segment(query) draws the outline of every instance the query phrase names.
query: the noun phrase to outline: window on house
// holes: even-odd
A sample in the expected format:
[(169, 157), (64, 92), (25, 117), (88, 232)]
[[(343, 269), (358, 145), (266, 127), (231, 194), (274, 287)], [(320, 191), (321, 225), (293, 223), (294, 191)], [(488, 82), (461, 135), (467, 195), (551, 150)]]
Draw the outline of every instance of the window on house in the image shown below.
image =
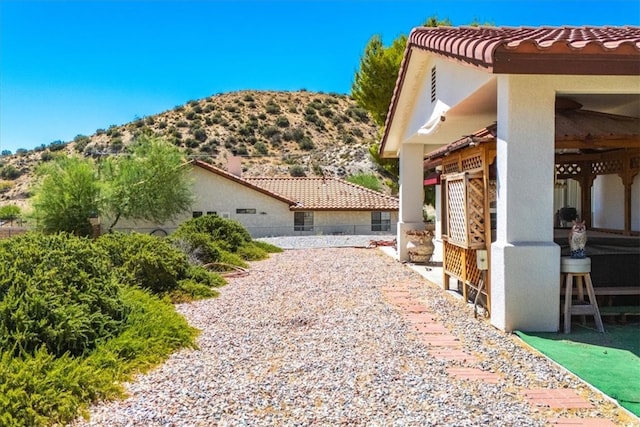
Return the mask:
[(240, 208), (241, 209), (236, 209), (236, 213), (239, 214), (256, 214), (256, 209), (252, 209)]
[(207, 211), (207, 213), (205, 214), (210, 215), (217, 215), (217, 212), (215, 211)]
[(203, 214), (203, 212), (201, 211), (193, 211), (192, 213), (192, 217), (195, 218), (201, 217)]
[(371, 212), (371, 231), (391, 231), (391, 216), (390, 212)]
[(313, 212), (294, 212), (294, 231), (313, 231)]

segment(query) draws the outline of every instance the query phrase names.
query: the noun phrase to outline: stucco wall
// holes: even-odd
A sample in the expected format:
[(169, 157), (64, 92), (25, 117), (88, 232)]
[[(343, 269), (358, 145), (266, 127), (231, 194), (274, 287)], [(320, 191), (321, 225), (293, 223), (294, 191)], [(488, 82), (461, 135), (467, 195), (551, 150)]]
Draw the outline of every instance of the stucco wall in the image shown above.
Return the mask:
[(600, 175), (594, 180), (592, 192), (593, 207), (592, 226), (596, 228), (619, 229), (624, 229), (624, 187), (621, 178), (617, 175)]

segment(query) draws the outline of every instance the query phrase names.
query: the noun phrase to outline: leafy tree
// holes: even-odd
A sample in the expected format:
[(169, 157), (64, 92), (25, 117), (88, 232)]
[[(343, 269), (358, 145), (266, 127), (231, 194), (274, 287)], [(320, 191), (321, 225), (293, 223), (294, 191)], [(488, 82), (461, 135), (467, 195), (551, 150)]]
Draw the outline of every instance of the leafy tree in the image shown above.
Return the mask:
[(37, 226), (46, 232), (54, 232), (65, 231), (81, 236), (88, 236), (92, 233), (89, 218), (99, 212), (100, 186), (94, 163), (91, 159), (85, 159), (73, 156), (60, 156), (49, 162), (43, 163), (35, 170), (40, 181), (36, 184), (33, 205)]
[(121, 218), (136, 220), (144, 220), (160, 223), (173, 219), (179, 214), (190, 209), (193, 199), (191, 187), (187, 174), (188, 169), (179, 150), (168, 142), (154, 137), (143, 136), (134, 144), (130, 155), (108, 158), (101, 166), (101, 175), (105, 182), (105, 190), (103, 196), (103, 210), (112, 220), (110, 231)]
[[(384, 125), (398, 75), (407, 40), (407, 35), (401, 35), (392, 42), (390, 46), (385, 47), (382, 42), (381, 36), (376, 34), (369, 41), (360, 62), (360, 68), (356, 72), (352, 86), (352, 96), (357, 103), (371, 114), (375, 122), (380, 126)], [(439, 20), (437, 16), (432, 16), (425, 21), (424, 26), (430, 27), (445, 26), (452, 26), (451, 21), (447, 19)]]
[[(352, 88), (352, 96), (359, 106), (368, 111), (379, 126), (384, 126), (398, 76), (407, 41), (407, 35), (401, 35), (397, 38), (386, 48), (383, 44), (380, 35), (374, 35), (369, 41), (360, 62), (360, 68), (356, 71)], [(370, 147), (370, 153), (382, 172), (393, 180), (396, 185), (399, 174), (399, 159), (381, 159), (378, 154), (379, 145), (375, 144)], [(423, 25), (427, 27), (448, 26), (453, 25), (449, 19), (440, 20), (435, 15), (428, 18)], [(426, 203), (432, 202), (430, 196)]]
[(21, 211), (19, 207), (15, 205), (5, 205), (0, 208), (0, 220), (5, 221), (9, 221), (12, 226), (14, 221), (20, 217)]
[(391, 98), (396, 82), (406, 43), (407, 37), (403, 34), (388, 47), (384, 47), (380, 35), (376, 34), (369, 40), (360, 63), (360, 69), (356, 72), (352, 88), (352, 96), (360, 106), (368, 111), (379, 126), (383, 126), (385, 121)]
[(2, 152), (0, 154), (2, 156), (10, 156), (12, 154), (11, 150), (4, 149), (6, 150), (2, 150)]

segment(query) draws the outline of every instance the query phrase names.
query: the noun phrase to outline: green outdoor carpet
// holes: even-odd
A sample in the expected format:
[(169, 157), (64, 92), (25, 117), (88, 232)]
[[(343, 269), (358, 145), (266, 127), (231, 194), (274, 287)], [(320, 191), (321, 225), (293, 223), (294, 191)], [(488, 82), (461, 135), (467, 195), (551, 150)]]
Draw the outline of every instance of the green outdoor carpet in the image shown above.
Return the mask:
[(515, 332), (523, 341), (578, 376), (585, 381), (619, 402), (621, 406), (640, 417), (640, 324), (636, 323), (624, 325), (605, 324), (605, 331), (604, 335), (592, 329), (573, 325), (571, 334), (553, 333), (533, 333)]

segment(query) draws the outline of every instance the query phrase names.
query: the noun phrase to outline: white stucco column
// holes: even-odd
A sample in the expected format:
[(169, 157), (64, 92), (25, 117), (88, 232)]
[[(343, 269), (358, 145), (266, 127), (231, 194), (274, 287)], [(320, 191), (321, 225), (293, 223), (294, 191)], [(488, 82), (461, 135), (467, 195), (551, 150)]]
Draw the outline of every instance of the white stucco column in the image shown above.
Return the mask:
[(408, 253), (406, 248), (407, 240), (405, 234), (405, 230), (416, 229), (424, 230), (424, 223), (422, 213), (422, 208), (424, 199), (423, 180), (423, 146), (420, 144), (403, 144), (400, 153), (400, 189), (399, 187), (400, 198), (399, 217), (397, 229), (397, 256), (400, 261), (404, 261), (408, 260)]
[(435, 210), (436, 214), (435, 225), (434, 240), (433, 238), (434, 247), (434, 251), (432, 255), (431, 262), (443, 262), (443, 252), (442, 229), (442, 222), (443, 218), (441, 216), (442, 208), (441, 185), (435, 185)]
[(553, 205), (555, 92), (550, 85), (544, 85), (544, 76), (502, 75), (498, 77), (497, 96), (498, 100), (497, 115), (498, 130), (497, 149), (497, 225), (496, 242), (492, 244), (491, 269), (491, 323), (500, 329), (510, 331), (517, 329), (527, 331), (557, 331), (559, 323), (559, 297), (560, 247), (553, 242)]

